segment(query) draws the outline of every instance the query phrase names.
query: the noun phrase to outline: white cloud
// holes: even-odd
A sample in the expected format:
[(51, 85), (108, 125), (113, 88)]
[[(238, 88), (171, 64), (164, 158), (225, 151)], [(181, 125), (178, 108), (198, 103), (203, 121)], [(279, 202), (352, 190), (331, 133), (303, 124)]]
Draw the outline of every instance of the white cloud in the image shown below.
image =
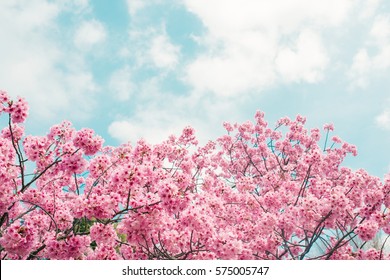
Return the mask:
[(125, 101), (128, 100), (133, 93), (135, 87), (133, 82), (132, 81), (132, 76), (130, 68), (126, 65), (125, 67), (114, 72), (111, 76), (109, 82), (109, 86), (110, 92), (113, 92), (115, 98), (121, 101)]
[(365, 19), (369, 18), (373, 16), (377, 10), (382, 0), (364, 0), (363, 2), (362, 0), (359, 6), (359, 15), (358, 13), (359, 18), (364, 19)]
[(184, 127), (191, 125), (196, 131), (196, 136), (201, 144), (205, 144), (209, 140), (214, 140), (223, 133), (225, 132), (222, 126), (223, 121), (237, 121), (241, 112), (236, 109), (242, 105), (242, 99), (238, 100), (234, 99), (220, 100), (217, 98), (203, 98), (199, 95), (179, 95), (161, 91), (161, 83), (162, 77), (158, 78), (154, 77), (147, 80), (137, 86), (136, 107), (131, 116), (118, 115), (115, 120), (109, 125), (108, 132), (112, 137), (122, 143), (130, 141), (134, 143), (141, 138), (145, 139), (149, 143), (155, 144), (167, 139), (169, 135), (180, 135)]
[(12, 20), (12, 26), (2, 24), (3, 29), (15, 27), (19, 28), (28, 29), (31, 31), (35, 30), (37, 28), (45, 27), (49, 27), (49, 23), (56, 18), (60, 11), (60, 7), (56, 3), (52, 3), (48, 1), (39, 0), (25, 1), (18, 1), (6, 0), (1, 1), (0, 6), (2, 21), (7, 21)]
[(146, 4), (144, 0), (127, 0), (127, 3), (128, 11), (131, 16), (134, 16), (139, 10), (143, 9)]
[(374, 20), (365, 43), (366, 46), (360, 49), (355, 55), (348, 75), (351, 83), (350, 88), (366, 88), (370, 83), (371, 79), (378, 75), (385, 73), (390, 70), (390, 14), (385, 15), (378, 15)]
[(166, 30), (165, 24), (163, 23), (158, 26), (138, 27), (132, 27), (128, 33), (129, 39), (129, 43), (119, 49), (118, 56), (125, 59), (132, 59), (132, 69), (152, 68), (150, 67), (156, 68), (156, 70), (163, 70), (159, 73), (166, 74), (165, 70), (172, 70), (179, 65), (181, 56), (181, 49), (180, 45), (177, 45), (172, 42), (170, 37)]
[[(219, 96), (231, 96), (254, 89), (266, 87), (274, 82), (275, 78), (275, 74), (273, 70), (276, 45), (272, 36), (258, 31), (249, 30), (234, 34), (233, 33), (221, 43), (211, 36), (207, 37), (205, 43), (211, 51), (200, 55), (186, 67), (186, 79), (197, 91), (210, 91)], [(219, 47), (222, 43), (223, 47)]]
[(136, 116), (130, 119), (124, 119), (112, 122), (108, 128), (108, 133), (115, 139), (122, 143), (130, 141), (134, 143), (141, 139), (145, 139), (148, 143), (155, 144), (159, 143), (167, 139), (171, 134), (178, 135), (184, 127), (188, 125), (176, 119), (178, 115), (172, 114), (169, 110), (162, 109), (158, 110), (154, 110), (152, 115), (149, 110), (144, 110), (137, 112)]
[(352, 88), (356, 87), (365, 88), (368, 84), (368, 73), (370, 73), (370, 70), (372, 66), (372, 61), (368, 54), (366, 49), (360, 49), (355, 56), (354, 56), (352, 65), (348, 75), (349, 77), (352, 81), (351, 86)]
[(272, 63), (271, 58), (263, 58), (259, 55), (252, 53), (245, 53), (235, 50), (235, 48), (230, 48), (222, 51), (217, 55), (211, 55), (209, 54), (200, 56), (187, 67), (186, 72), (186, 79), (194, 88), (200, 91), (210, 91), (219, 96), (230, 96), (253, 89), (265, 87), (273, 82), (274, 78), (274, 74), (272, 70)]
[(148, 142), (154, 144), (166, 139), (171, 134), (180, 131), (179, 127), (184, 128), (182, 118), (177, 117), (183, 113), (180, 110), (181, 98), (174, 98), (169, 93), (161, 92), (159, 78), (154, 77), (143, 82), (137, 85), (138, 94), (134, 97), (137, 98), (137, 106), (131, 117), (122, 116), (118, 116), (116, 120), (111, 123), (108, 128), (108, 133), (115, 139), (122, 143), (130, 141), (134, 143), (142, 138)]
[(157, 77), (153, 77), (144, 81), (137, 85), (137, 106), (131, 117), (122, 116), (118, 116), (116, 120), (109, 125), (108, 132), (113, 138), (123, 143), (130, 141), (134, 143), (143, 137), (147, 142), (154, 144), (158, 143), (166, 139), (170, 134), (178, 134), (186, 126), (190, 124), (194, 124), (191, 117), (190, 108), (187, 103), (192, 100), (161, 91), (161, 78)]
[(133, 119), (129, 120), (115, 121), (109, 125), (108, 131), (110, 135), (121, 143), (125, 143), (129, 142), (136, 143), (138, 140), (143, 139), (147, 142), (151, 144), (156, 144), (160, 143), (168, 138), (171, 134), (179, 135), (181, 131), (185, 126), (179, 126), (170, 125), (162, 127), (156, 123), (151, 123), (144, 120), (134, 120)]
[(276, 0), (272, 1), (262, 0), (244, 0), (240, 1), (230, 0), (184, 0), (185, 3), (189, 10), (198, 15), (205, 25), (215, 35), (229, 37), (231, 32), (246, 30), (261, 29), (268, 31), (279, 28), (285, 31), (292, 31), (302, 26), (309, 21), (313, 23), (332, 25), (337, 25), (343, 22), (348, 13), (353, 1), (349, 0), (336, 0), (324, 1), (302, 0), (292, 1)]
[(63, 9), (76, 13), (82, 13), (89, 12), (92, 10), (90, 5), (89, 4), (89, 0), (58, 0), (58, 2), (61, 6)]
[(72, 108), (72, 118), (87, 118), (93, 109), (94, 103), (92, 95), (97, 88), (92, 75), (86, 68), (83, 62), (83, 58), (76, 55), (69, 51), (63, 41), (58, 41), (56, 35), (58, 30), (57, 17), (66, 7), (60, 3), (43, 0), (33, 0), (31, 1), (0, 1), (0, 37), (3, 38), (0, 48), (2, 56), (0, 66), (0, 84), (2, 89), (6, 90), (13, 96), (19, 95), (25, 97), (30, 104), (30, 113), (35, 120), (40, 120), (40, 123), (58, 121), (65, 112), (69, 113), (69, 108)]
[[(141, 138), (145, 139), (149, 143), (155, 144), (167, 139), (171, 134), (179, 135), (184, 127), (190, 125), (196, 128), (209, 128), (202, 130), (206, 133), (198, 134), (202, 139), (210, 135), (211, 121), (204, 122), (205, 118), (209, 120), (208, 111), (203, 105), (200, 119), (199, 116), (199, 100), (194, 100), (194, 96), (181, 96), (160, 90), (163, 77), (153, 77), (142, 82), (137, 85), (137, 94), (134, 98), (136, 99), (135, 103), (136, 107), (131, 116), (118, 115), (115, 120), (109, 125), (108, 132), (112, 137), (122, 143), (130, 141), (134, 143)], [(216, 109), (217, 105), (213, 104), (213, 113), (211, 119), (213, 122), (217, 117)]]
[(383, 129), (390, 130), (390, 110), (386, 110), (381, 114), (376, 117), (376, 121), (377, 125)]
[(164, 68), (171, 69), (175, 67), (179, 61), (180, 47), (177, 46), (171, 43), (169, 37), (165, 34), (159, 35), (153, 38), (149, 52), (150, 57), (154, 65), (159, 68)]
[[(354, 2), (350, 0), (317, 1), (309, 0), (290, 1), (276, 0), (272, 1), (252, 0), (235, 1), (231, 0), (184, 0), (186, 7), (200, 19), (209, 32), (202, 38), (197, 38), (198, 42), (207, 48), (208, 52), (200, 54), (186, 69), (185, 77), (188, 83), (192, 85), (197, 91), (211, 91), (218, 95), (226, 95), (230, 96), (244, 93), (251, 90), (260, 90), (279, 82), (279, 78), (285, 82), (297, 82), (301, 81), (313, 83), (321, 80), (330, 61), (329, 55), (324, 46), (321, 32), (328, 28), (336, 28), (345, 22), (352, 9)], [(290, 42), (294, 42), (291, 47)]]
[(389, 43), (390, 37), (390, 15), (380, 15), (376, 17), (374, 22), (370, 31), (370, 36), (376, 41), (375, 43), (379, 45), (381, 44), (385, 44)]
[(74, 44), (80, 49), (88, 51), (94, 46), (101, 43), (105, 41), (107, 34), (106, 30), (103, 24), (96, 20), (86, 21), (82, 22), (80, 26), (77, 30), (74, 37)]
[(136, 16), (140, 11), (145, 10), (148, 6), (159, 5), (168, 5), (175, 4), (175, 2), (180, 2), (183, 0), (173, 0), (169, 1), (163, 0), (126, 0), (129, 15), (132, 17)]
[(275, 61), (277, 71), (287, 82), (295, 82), (304, 81), (310, 83), (314, 83), (322, 79), (324, 69), (326, 68), (328, 61), (328, 56), (319, 35), (309, 30), (304, 30), (299, 35), (293, 47), (294, 48), (284, 47), (279, 51)]
[(121, 121), (115, 121), (110, 124), (108, 128), (108, 132), (111, 136), (112, 137), (116, 139), (122, 143), (126, 143), (132, 139), (134, 139), (134, 125), (129, 122), (130, 121), (123, 120)]
[(88, 9), (89, 7), (89, 0), (70, 0), (72, 1), (67, 1), (65, 2), (69, 2), (73, 3), (74, 6), (80, 9)]
[[(214, 110), (212, 116), (202, 116), (200, 119), (195, 112), (190, 109), (190, 104), (180, 109), (178, 104), (192, 102), (193, 100), (188, 99), (177, 102), (170, 98), (166, 105), (161, 98), (157, 104), (146, 104), (136, 112), (134, 116), (127, 118), (121, 118), (111, 123), (108, 128), (109, 135), (121, 143), (131, 142), (135, 144), (138, 140), (143, 139), (152, 144), (156, 144), (168, 139), (170, 135), (179, 136), (185, 127), (190, 126), (194, 128), (196, 137), (201, 144), (205, 144), (209, 140), (214, 140), (218, 133), (223, 132), (221, 116), (218, 111), (220, 106), (212, 106)], [(210, 114), (205, 109), (204, 114)], [(231, 109), (236, 107), (234, 105), (228, 108)], [(224, 106), (223, 110), (229, 110)], [(226, 114), (230, 116), (231, 112)]]

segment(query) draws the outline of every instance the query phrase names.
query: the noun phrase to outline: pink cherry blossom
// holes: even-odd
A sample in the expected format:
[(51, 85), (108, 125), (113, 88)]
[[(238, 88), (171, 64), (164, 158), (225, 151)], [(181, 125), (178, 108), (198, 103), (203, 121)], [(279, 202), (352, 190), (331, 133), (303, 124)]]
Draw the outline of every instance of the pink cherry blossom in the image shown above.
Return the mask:
[[(253, 121), (232, 124), (224, 122), (226, 133), (202, 146), (198, 142), (194, 128), (185, 127), (179, 136), (174, 135), (154, 146), (141, 139), (134, 145), (128, 143), (115, 147), (103, 146), (104, 140), (91, 129), (76, 130), (68, 120), (53, 126), (45, 136), (24, 135), (24, 124), (29, 107), (24, 99), (12, 100), (5, 91), (0, 91), (0, 113), (8, 122), (0, 134), (0, 257), (4, 259), (257, 259), (390, 259), (390, 254), (386, 247), (386, 238), (390, 233), (390, 173), (382, 180), (361, 169), (354, 170), (343, 165), (344, 158), (357, 155), (357, 147), (333, 135), (334, 127), (330, 124), (324, 125), (323, 130), (305, 128), (306, 118), (299, 115), (295, 118), (283, 117), (273, 126), (266, 123), (264, 112), (256, 111)], [(384, 236), (378, 244), (372, 241)]]

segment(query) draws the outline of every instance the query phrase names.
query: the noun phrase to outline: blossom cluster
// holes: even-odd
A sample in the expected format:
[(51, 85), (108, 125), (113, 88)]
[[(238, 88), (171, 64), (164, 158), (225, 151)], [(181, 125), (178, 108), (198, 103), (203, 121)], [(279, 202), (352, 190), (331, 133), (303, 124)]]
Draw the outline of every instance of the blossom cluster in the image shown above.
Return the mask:
[(294, 119), (281, 118), (273, 129), (266, 121), (263, 112), (256, 112), (254, 122), (248, 121), (241, 124), (223, 123), (227, 133), (203, 146), (199, 145), (193, 128), (187, 126), (179, 137), (171, 136), (161, 143), (152, 146), (142, 139), (134, 144), (128, 143), (115, 147), (103, 146), (104, 140), (91, 129), (76, 130), (68, 120), (52, 127), (46, 136), (25, 135), (23, 125), (28, 113), (28, 106), (25, 100), (19, 97), (15, 103), (5, 91), (0, 91), (0, 114), (8, 115), (8, 123), (0, 135), (0, 258), (6, 259), (390, 259), (386, 238), (390, 233), (390, 174), (381, 180), (362, 169), (355, 170), (341, 165), (346, 157), (358, 155), (356, 147), (331, 134), (334, 130), (333, 124), (326, 124), (322, 131), (317, 128), (309, 130), (305, 127), (306, 119), (299, 115)]

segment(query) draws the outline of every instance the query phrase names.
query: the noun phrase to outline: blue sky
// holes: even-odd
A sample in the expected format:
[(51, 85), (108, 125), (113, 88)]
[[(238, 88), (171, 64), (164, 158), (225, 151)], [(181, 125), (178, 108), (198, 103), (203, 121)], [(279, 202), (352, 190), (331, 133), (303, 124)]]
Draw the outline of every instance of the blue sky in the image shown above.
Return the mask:
[(178, 134), (187, 124), (194, 127), (202, 143), (223, 134), (222, 121), (240, 122), (252, 119), (256, 110), (264, 111), (270, 125), (283, 116), (294, 117), (298, 114), (306, 116), (308, 128), (321, 127), (326, 123), (335, 124), (335, 134), (358, 147), (358, 157), (348, 159), (345, 164), (355, 169), (362, 168), (381, 178), (390, 168), (390, 2), (382, 0), (297, 0), (293, 1), (231, 0), (117, 0), (113, 1), (95, 0), (0, 0), (0, 88), (15, 96), (20, 95), (27, 99), (31, 108), (27, 128), (28, 133), (41, 135), (47, 132), (50, 126), (65, 119), (70, 120), (76, 128), (89, 127), (105, 138), (107, 146), (143, 138), (152, 143), (160, 142), (170, 134)]

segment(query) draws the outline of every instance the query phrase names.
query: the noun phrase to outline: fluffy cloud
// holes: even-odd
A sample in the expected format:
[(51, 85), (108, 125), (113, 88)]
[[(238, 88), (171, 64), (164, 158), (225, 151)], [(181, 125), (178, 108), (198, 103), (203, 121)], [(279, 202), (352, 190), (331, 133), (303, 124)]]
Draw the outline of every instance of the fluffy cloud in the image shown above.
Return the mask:
[(159, 68), (165, 68), (170, 69), (174, 68), (177, 64), (179, 60), (180, 48), (171, 43), (169, 37), (165, 34), (159, 35), (152, 39), (151, 46), (149, 52), (150, 57), (154, 65)]
[(102, 23), (96, 20), (92, 20), (88, 21), (84, 21), (77, 30), (74, 37), (74, 44), (80, 49), (87, 51), (91, 49), (92, 47), (105, 41), (107, 34), (106, 30)]
[(144, 10), (148, 7), (156, 5), (175, 5), (177, 1), (178, 2), (183, 1), (181, 0), (173, 0), (169, 1), (161, 0), (146, 0), (148, 1), (142, 0), (126, 0), (128, 12), (130, 16), (134, 18), (139, 13)]
[(126, 66), (114, 72), (111, 76), (109, 82), (109, 86), (110, 92), (114, 93), (114, 97), (119, 100), (121, 101), (125, 101), (129, 99), (134, 90), (134, 84), (132, 81), (132, 76), (130, 68)]
[[(324, 46), (321, 33), (324, 28), (331, 28), (340, 26), (345, 20), (351, 11), (353, 2), (349, 0), (315, 1), (310, 0), (288, 1), (277, 0), (269, 1), (245, 0), (241, 1), (227, 0), (184, 0), (186, 7), (199, 18), (207, 29), (206, 35), (197, 39), (199, 43), (206, 47), (209, 51), (198, 56), (186, 69), (186, 81), (199, 91), (211, 91), (218, 95), (230, 96), (239, 94), (251, 90), (261, 90), (276, 83), (280, 79), (285, 82), (298, 82), (302, 81), (311, 83), (321, 81), (329, 61), (329, 55)], [(311, 26), (310, 30), (306, 26)]]
[(148, 143), (155, 144), (160, 143), (168, 138), (172, 134), (176, 135), (180, 135), (181, 130), (186, 126), (182, 126), (166, 125), (162, 126), (156, 123), (151, 123), (145, 120), (141, 121), (137, 120), (130, 119), (128, 120), (115, 121), (109, 125), (108, 131), (110, 135), (121, 143), (125, 143), (129, 142), (134, 143), (139, 140), (142, 139), (146, 140)]
[(115, 121), (111, 122), (108, 128), (108, 132), (110, 136), (122, 143), (130, 141), (134, 143), (142, 137), (148, 142), (154, 144), (167, 139), (170, 134), (178, 135), (182, 132), (183, 128), (190, 125), (195, 129), (197, 138), (201, 144), (205, 144), (209, 140), (214, 140), (224, 132), (222, 124), (225, 121), (239, 121), (241, 112), (236, 109), (242, 105), (242, 100), (230, 99), (207, 98), (203, 98), (198, 95), (184, 95), (180, 96), (167, 92), (162, 91), (160, 85), (161, 79), (155, 77), (145, 81), (137, 86), (137, 94), (134, 98), (136, 107), (128, 116), (118, 114)]
[(122, 121), (115, 121), (110, 124), (108, 128), (108, 133), (114, 138), (122, 143), (126, 143), (137, 137), (134, 132), (134, 126), (131, 122), (124, 120), (120, 120)]
[(350, 11), (353, 1), (349, 0), (335, 0), (325, 1), (301, 0), (293, 1), (275, 0), (271, 2), (266, 0), (244, 0), (240, 1), (230, 0), (184, 0), (185, 3), (189, 10), (198, 15), (206, 27), (208, 27), (210, 32), (221, 37), (230, 37), (230, 32), (255, 29), (264, 29), (264, 31), (270, 31), (273, 29), (279, 29), (283, 32), (290, 32), (305, 25), (309, 21), (314, 24), (324, 24), (336, 26), (343, 22)]
[(390, 13), (385, 15), (378, 15), (374, 20), (365, 43), (365, 47), (359, 49), (355, 55), (349, 72), (349, 76), (351, 83), (351, 88), (364, 88), (368, 86), (371, 80), (377, 75), (388, 72), (390, 69)]
[(265, 87), (273, 82), (275, 78), (273, 70), (273, 59), (274, 55), (268, 55), (274, 52), (275, 46), (274, 41), (265, 34), (255, 31), (246, 31), (236, 35), (231, 34), (228, 40), (224, 40), (222, 49), (218, 49), (216, 42), (208, 42), (211, 52), (199, 55), (194, 61), (189, 64), (186, 70), (186, 80), (196, 89), (202, 91), (210, 91), (220, 96), (230, 96), (247, 91), (252, 89)]
[(129, 14), (132, 16), (134, 16), (137, 12), (143, 8), (144, 8), (145, 4), (146, 4), (145, 1), (141, 0), (127, 0), (127, 5)]
[(90, 12), (91, 10), (89, 0), (59, 0), (58, 2), (62, 9), (76, 13), (81, 14), (81, 13)]
[(304, 30), (299, 35), (295, 43), (292, 48), (288, 47), (282, 47), (280, 51), (279, 51), (275, 60), (276, 70), (286, 82), (297, 82), (302, 81), (310, 83), (316, 82), (322, 79), (323, 73), (328, 63), (328, 57), (320, 36), (317, 34), (309, 30)]
[(380, 4), (380, 2), (383, 0), (365, 0), (361, 2), (359, 6), (359, 15), (358, 13), (359, 18), (364, 19), (366, 19), (372, 17), (372, 15), (374, 15)]
[(177, 115), (163, 108), (162, 110), (154, 109), (152, 115), (148, 109), (138, 111), (134, 117), (127, 119), (118, 120), (111, 123), (108, 128), (108, 133), (115, 139), (122, 143), (130, 142), (134, 143), (140, 139), (145, 139), (148, 143), (155, 144), (167, 139), (172, 134), (179, 135), (183, 128), (189, 124), (177, 120)]
[(380, 45), (381, 44), (385, 44), (389, 43), (390, 37), (390, 15), (380, 15), (375, 18), (374, 22), (370, 31), (370, 35), (372, 39), (374, 39), (376, 44)]
[(81, 7), (82, 3), (69, 3), (65, 6), (61, 1), (55, 2), (43, 0), (21, 1), (0, 1), (0, 37), (5, 38), (0, 45), (0, 52), (2, 56), (0, 66), (0, 86), (12, 95), (20, 95), (26, 97), (31, 106), (31, 116), (42, 121), (57, 121), (61, 114), (72, 108), (74, 118), (87, 118), (93, 107), (94, 102), (92, 97), (97, 88), (92, 75), (86, 68), (82, 58), (69, 51), (65, 42), (58, 40), (58, 31), (57, 18), (62, 12), (67, 11), (72, 7)]
[(353, 62), (351, 68), (349, 72), (349, 77), (351, 80), (351, 88), (360, 87), (358, 88), (363, 88), (367, 86), (368, 84), (368, 73), (370, 73), (372, 65), (372, 60), (369, 56), (366, 49), (360, 49), (356, 54), (353, 59)]
[(390, 110), (387, 110), (383, 112), (383, 113), (376, 117), (376, 121), (377, 125), (383, 129), (390, 130)]
[(108, 132), (110, 136), (122, 143), (130, 141), (134, 143), (142, 137), (148, 142), (154, 144), (165, 140), (169, 135), (180, 133), (183, 128), (190, 124), (194, 124), (193, 120), (193, 116), (189, 116), (191, 111), (190, 106), (190, 100), (162, 91), (160, 85), (162, 79), (158, 77), (154, 77), (137, 84), (137, 95), (132, 99), (136, 105), (130, 116), (122, 115), (118, 115), (115, 121), (111, 122), (108, 128)]
[[(0, 2), (0, 10), (2, 26), (2, 32), (11, 31), (11, 30), (16, 32), (24, 30), (28, 30), (33, 32), (42, 27), (48, 27), (51, 22), (56, 18), (60, 11), (60, 7), (54, 3), (51, 3), (47, 1), (40, 0), (36, 0), (28, 1), (23, 3), (20, 1), (5, 0)], [(6, 26), (8, 28), (3, 28)], [(18, 33), (14, 34), (17, 35)]]

